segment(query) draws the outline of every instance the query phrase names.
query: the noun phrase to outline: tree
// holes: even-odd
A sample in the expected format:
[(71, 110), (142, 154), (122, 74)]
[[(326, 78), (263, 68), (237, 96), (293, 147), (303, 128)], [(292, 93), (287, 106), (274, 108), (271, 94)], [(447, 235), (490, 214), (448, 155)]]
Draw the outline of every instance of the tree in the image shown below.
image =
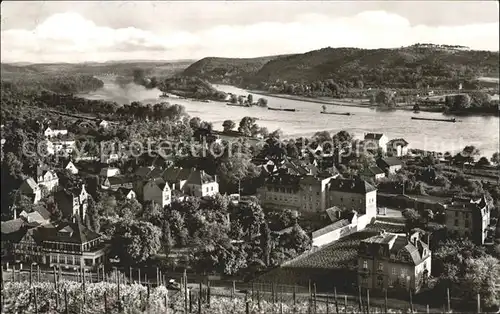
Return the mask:
[(148, 222), (137, 221), (120, 219), (113, 227), (114, 230), (111, 241), (112, 245), (111, 246), (113, 253), (117, 255), (122, 262), (130, 264), (142, 263), (146, 261), (155, 254), (157, 253), (161, 246), (160, 240), (161, 236), (161, 231), (159, 228)]
[(494, 165), (499, 166), (500, 166), (500, 154), (499, 152), (495, 152), (492, 156), (490, 160)]
[(268, 100), (264, 98), (259, 98), (257, 102), (260, 107), (266, 107), (268, 103)]
[(232, 213), (233, 218), (239, 221), (241, 225), (243, 230), (250, 238), (254, 234), (259, 230), (259, 226), (264, 222), (264, 213), (262, 208), (257, 202), (252, 201), (250, 202), (242, 202), (237, 205), (234, 209)]
[(380, 90), (375, 96), (375, 103), (379, 105), (391, 107), (394, 107), (395, 105), (394, 93), (390, 91), (384, 90)]
[(236, 125), (232, 120), (225, 120), (222, 125), (223, 127), (224, 132), (226, 132), (230, 131), (234, 129)]
[(199, 128), (200, 128), (201, 120), (199, 117), (194, 117), (190, 119), (189, 124), (192, 129), (195, 130)]
[(117, 215), (123, 219), (129, 220), (134, 219), (134, 218), (139, 216), (142, 212), (142, 205), (135, 199), (125, 199), (119, 203), (118, 204), (116, 208), (116, 211)]
[(169, 253), (170, 253), (172, 248), (175, 246), (175, 242), (171, 234), (170, 225), (169, 221), (164, 221), (163, 223), (162, 232), (161, 245), (162, 245), (165, 256), (168, 257)]
[(272, 247), (271, 231), (270, 230), (268, 224), (264, 221), (260, 226), (260, 244), (262, 251), (263, 256), (261, 258), (267, 267), (268, 266), (270, 265), (270, 258)]
[(480, 158), (476, 164), (477, 167), (482, 167), (489, 166), (490, 164), (489, 160), (485, 157), (484, 156)]
[(231, 94), (230, 97), (230, 103), (234, 104), (238, 103), (238, 96), (234, 94)]
[(406, 221), (406, 225), (408, 230), (410, 230), (414, 228), (419, 226), (421, 218), (420, 214), (415, 210), (411, 208), (406, 208), (402, 213), (402, 214)]
[(479, 149), (472, 145), (468, 145), (470, 146), (467, 146), (462, 150), (461, 155), (465, 160), (465, 161), (470, 163), (474, 162), (475, 157), (479, 155), (480, 153)]
[(254, 95), (250, 94), (247, 96), (247, 100), (250, 105), (254, 104), (253, 103), (253, 96)]
[(252, 134), (252, 129), (254, 129), (256, 124), (256, 120), (255, 118), (246, 116), (240, 121), (238, 131), (242, 133), (247, 136), (251, 136)]
[(240, 105), (244, 105), (243, 104), (245, 100), (244, 97), (240, 95), (240, 96), (237, 97), (237, 100)]

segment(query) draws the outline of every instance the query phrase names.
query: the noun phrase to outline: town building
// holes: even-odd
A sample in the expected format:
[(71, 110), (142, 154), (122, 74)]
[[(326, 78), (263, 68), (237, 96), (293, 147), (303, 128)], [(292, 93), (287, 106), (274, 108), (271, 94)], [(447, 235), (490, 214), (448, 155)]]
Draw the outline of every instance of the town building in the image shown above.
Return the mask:
[(22, 236), (17, 241), (13, 241), (11, 250), (14, 260), (19, 260), (25, 262), (34, 262), (51, 267), (55, 266), (58, 267), (78, 269), (83, 268), (89, 269), (94, 269), (105, 262), (108, 246), (104, 241), (101, 235), (85, 227), (80, 221), (80, 219), (77, 219), (73, 222), (60, 224), (56, 226), (49, 224), (21, 231)]
[(363, 179), (367, 180), (371, 180), (374, 182), (376, 182), (386, 177), (385, 173), (383, 170), (376, 166), (366, 168), (362, 175)]
[(114, 176), (112, 177), (107, 177), (102, 180), (101, 181), (101, 188), (105, 190), (116, 190), (120, 188), (133, 189), (134, 187), (134, 183), (137, 181), (132, 178), (131, 178), (124, 176)]
[(400, 157), (408, 155), (409, 145), (407, 141), (402, 138), (396, 138), (398, 139), (393, 139), (388, 142), (387, 145), (387, 155), (389, 156)]
[(57, 188), (59, 184), (59, 180), (58, 176), (55, 171), (49, 170), (47, 167), (43, 166), (37, 166), (36, 171), (36, 183), (41, 187), (45, 187), (49, 192), (53, 192)]
[(364, 136), (364, 141), (365, 148), (369, 149), (370, 150), (375, 150), (380, 149), (385, 153), (386, 153), (388, 140), (387, 136), (381, 133), (366, 133)]
[(55, 193), (54, 196), (55, 203), (56, 203), (64, 218), (68, 218), (79, 217), (83, 221), (85, 221), (86, 213), (88, 206), (89, 195), (86, 189), (84, 183), (78, 188), (68, 189), (64, 189)]
[(103, 128), (107, 128), (109, 126), (109, 122), (105, 120), (101, 120), (98, 124), (98, 127)]
[(214, 196), (219, 193), (219, 185), (217, 181), (217, 176), (212, 176), (208, 175), (205, 171), (193, 169), (188, 178), (182, 189), (185, 193), (190, 195), (199, 197)]
[(396, 157), (386, 157), (384, 158), (378, 158), (376, 161), (377, 166), (381, 169), (385, 171), (386, 175), (388, 176), (396, 174), (402, 167), (402, 163), (401, 160)]
[(54, 139), (50, 140), (45, 140), (43, 143), (45, 144), (46, 154), (49, 155), (60, 154), (68, 156), (72, 154), (76, 147), (76, 141), (71, 139)]
[(44, 132), (44, 136), (47, 138), (49, 138), (59, 136), (63, 136), (68, 134), (68, 131), (65, 129), (52, 129), (49, 127), (47, 127)]
[(72, 161), (69, 161), (64, 168), (64, 169), (68, 171), (74, 175), (78, 174), (79, 170), (78, 169), (74, 164)]
[(490, 223), (490, 218), (491, 212), (489, 204), (484, 195), (477, 199), (473, 199), (453, 198), (450, 204), (446, 204), (445, 217), (446, 215), (446, 226), (449, 232), (457, 234), (463, 237), (469, 238), (478, 245), (484, 245), (487, 235), (487, 229)]
[(172, 192), (168, 184), (161, 178), (151, 179), (144, 185), (143, 190), (143, 201), (153, 201), (158, 204), (162, 207), (169, 205), (171, 202), (171, 196)]
[(420, 239), (418, 233), (415, 233), (410, 236), (404, 234), (400, 234), (381, 232), (380, 234), (364, 240), (359, 244), (358, 255), (358, 283), (362, 288), (379, 291), (386, 289), (390, 291), (410, 291), (417, 294), (423, 288), (427, 287), (430, 273), (431, 273), (431, 252), (427, 244)]
[(42, 195), (41, 194), (41, 190), (39, 186), (34, 179), (30, 177), (30, 178), (25, 179), (21, 184), (18, 191), (22, 194), (27, 196), (32, 200), (34, 204), (41, 200)]
[(344, 210), (352, 210), (357, 212), (361, 215), (366, 215), (366, 219), (370, 220), (376, 216), (377, 212), (377, 189), (366, 181), (358, 177), (351, 179), (343, 179), (339, 178), (331, 180), (327, 191), (326, 202), (327, 207), (337, 207)]
[(134, 190), (130, 188), (125, 188), (121, 187), (116, 190), (117, 199), (119, 200), (124, 199), (137, 199), (137, 196)]
[(102, 168), (99, 175), (102, 177), (106, 177), (107, 178), (116, 176), (120, 175), (120, 169), (113, 167), (104, 167), (106, 168)]

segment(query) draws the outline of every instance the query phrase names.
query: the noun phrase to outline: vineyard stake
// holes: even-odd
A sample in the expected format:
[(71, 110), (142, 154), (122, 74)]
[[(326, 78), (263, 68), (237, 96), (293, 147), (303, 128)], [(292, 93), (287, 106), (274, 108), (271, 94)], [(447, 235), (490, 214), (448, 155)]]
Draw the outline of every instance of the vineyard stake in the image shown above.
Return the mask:
[[(33, 268), (33, 264), (31, 264), (30, 267), (30, 273), (29, 278), (30, 288), (32, 285), (32, 278)], [(2, 276), (2, 283), (3, 281), (3, 274)]]
[(168, 314), (168, 296), (169, 295), (165, 294), (164, 299), (164, 304), (166, 313)]
[(385, 313), (389, 312), (388, 311), (388, 301), (387, 292), (387, 288), (385, 288), (384, 291), (384, 305)]
[(193, 308), (192, 299), (192, 292), (193, 291), (189, 290), (189, 313), (192, 313)]
[(53, 266), (53, 275), (54, 285), (54, 289), (57, 290), (57, 283), (56, 270), (56, 266)]
[(38, 304), (37, 300), (38, 302), (37, 297), (37, 287), (34, 287), (34, 300), (35, 314), (38, 314)]
[(313, 283), (314, 292), (313, 296), (314, 314), (318, 313), (317, 312), (317, 301), (316, 297), (317, 293), (316, 287), (316, 283)]
[(141, 275), (140, 268), (138, 268), (138, 283), (141, 284)]
[(130, 283), (133, 283), (133, 278), (132, 267), (129, 267), (129, 279)]
[(41, 278), (41, 272), (39, 264), (37, 264), (37, 274), (38, 280), (36, 281), (40, 282)]
[(260, 284), (259, 284), (257, 292), (257, 299), (258, 305), (258, 309), (261, 310), (261, 304), (260, 300), (261, 302), (260, 293), (260, 286), (261, 288)]
[(117, 285), (118, 303), (118, 310), (121, 314), (122, 310), (121, 298), (120, 289), (120, 281), (121, 273), (118, 272), (118, 270), (116, 270), (117, 272)]
[(327, 293), (326, 298), (326, 314), (329, 314), (329, 296)]
[(336, 287), (334, 287), (334, 299), (336, 311), (336, 314), (340, 313), (339, 312), (338, 306), (337, 293)]
[(447, 309), (449, 313), (451, 311), (450, 296), (449, 289), (448, 287), (446, 291), (447, 295)]
[(254, 300), (254, 283), (252, 280), (251, 285), (251, 299), (253, 303)]
[(370, 292), (368, 288), (367, 291), (367, 314), (370, 314)]
[(359, 307), (359, 311), (362, 313), (363, 312), (362, 299), (361, 286), (359, 286), (358, 289), (358, 296), (359, 300), (358, 302), (359, 304), (358, 303)]
[(412, 290), (411, 287), (409, 293), (410, 309), (411, 313), (414, 313), (412, 294)]
[(199, 288), (198, 303), (198, 314), (201, 314), (201, 310), (202, 294), (202, 284), (200, 280), (199, 284)]
[(347, 299), (347, 295), (344, 295), (344, 306), (345, 304), (344, 312), (347, 313), (347, 306), (348, 304)]
[(65, 314), (66, 314), (70, 313), (68, 311), (68, 297), (67, 288), (65, 288), (64, 291), (65, 308)]
[(104, 306), (105, 314), (107, 314), (108, 310), (107, 301), (107, 290), (105, 290), (104, 293)]
[(429, 306), (427, 303), (426, 308), (426, 313), (429, 314), (430, 312)]
[(207, 288), (207, 304), (210, 309), (211, 301), (211, 289), (210, 282), (208, 279)]
[(248, 299), (247, 292), (245, 295), (245, 314), (250, 314), (249, 307), (249, 303), (250, 301)]
[(480, 313), (481, 312), (480, 299), (480, 295), (478, 292), (477, 297), (477, 313)]

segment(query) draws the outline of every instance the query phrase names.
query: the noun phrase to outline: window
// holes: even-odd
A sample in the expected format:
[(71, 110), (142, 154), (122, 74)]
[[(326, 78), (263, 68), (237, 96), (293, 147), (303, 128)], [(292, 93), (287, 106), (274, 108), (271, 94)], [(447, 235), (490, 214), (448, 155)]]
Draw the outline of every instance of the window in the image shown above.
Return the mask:
[(378, 270), (382, 271), (384, 267), (383, 268), (383, 263), (381, 262), (379, 262), (378, 266)]
[(401, 271), (401, 275), (404, 277), (406, 277), (407, 273), (407, 269), (406, 268), (402, 268)]
[(455, 217), (458, 217), (458, 213), (459, 212), (455, 211)]
[(343, 202), (343, 198), (341, 196), (340, 201)]
[(317, 194), (319, 197), (320, 193), (321, 192), (316, 192), (316, 196)]
[(468, 228), (469, 226), (469, 220), (465, 220), (465, 227)]
[(397, 274), (397, 271), (395, 267), (393, 267), (392, 270), (392, 274), (395, 275)]
[(368, 268), (368, 262), (367, 261), (363, 261), (363, 268)]
[(458, 226), (458, 219), (455, 219), (454, 224), (456, 226)]

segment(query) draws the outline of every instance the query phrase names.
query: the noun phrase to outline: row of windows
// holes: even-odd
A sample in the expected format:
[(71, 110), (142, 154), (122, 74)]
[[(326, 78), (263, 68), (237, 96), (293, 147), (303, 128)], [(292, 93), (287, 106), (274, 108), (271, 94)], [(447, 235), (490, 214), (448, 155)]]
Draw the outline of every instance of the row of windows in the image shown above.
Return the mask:
[[(401, 275), (403, 276), (407, 276), (408, 270), (407, 268), (401, 268)], [(383, 262), (379, 262), (378, 265), (378, 269), (379, 271), (383, 271), (384, 269), (384, 264)], [(392, 267), (392, 275), (397, 275), (397, 269), (396, 267)], [(363, 268), (368, 268), (368, 261), (363, 261)]]
[[(469, 218), (469, 212), (465, 212), (464, 214), (465, 218)], [(455, 211), (455, 217), (459, 217), (459, 213), (461, 213), (459, 211)]]
[[(471, 225), (470, 224), (469, 220), (465, 220), (464, 222), (465, 226), (465, 228), (467, 228)], [(456, 226), (460, 225), (459, 224), (459, 220), (457, 219), (455, 219), (454, 224)]]

